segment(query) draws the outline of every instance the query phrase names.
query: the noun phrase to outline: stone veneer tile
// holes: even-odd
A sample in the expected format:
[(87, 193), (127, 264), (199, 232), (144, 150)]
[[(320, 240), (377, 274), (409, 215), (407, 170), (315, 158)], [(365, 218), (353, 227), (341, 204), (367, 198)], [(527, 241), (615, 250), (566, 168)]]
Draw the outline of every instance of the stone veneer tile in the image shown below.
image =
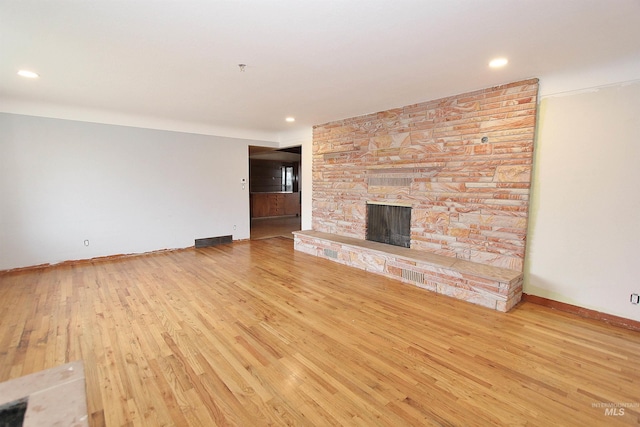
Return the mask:
[(440, 283), (438, 283), (437, 290), (438, 288), (438, 293), (452, 297), (461, 300), (492, 309), (496, 309), (496, 301), (495, 299), (482, 294), (469, 290)]

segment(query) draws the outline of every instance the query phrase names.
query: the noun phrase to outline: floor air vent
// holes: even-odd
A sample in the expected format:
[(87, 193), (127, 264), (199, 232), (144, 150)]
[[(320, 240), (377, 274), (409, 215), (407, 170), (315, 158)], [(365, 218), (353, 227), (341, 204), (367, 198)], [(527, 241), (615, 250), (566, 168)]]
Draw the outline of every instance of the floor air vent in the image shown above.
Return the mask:
[(424, 283), (424, 273), (422, 273), (410, 270), (402, 269), (402, 276), (404, 279), (419, 283)]
[(198, 248), (213, 246), (226, 243), (232, 243), (232, 235), (223, 236), (213, 237), (207, 238), (195, 239), (195, 247)]

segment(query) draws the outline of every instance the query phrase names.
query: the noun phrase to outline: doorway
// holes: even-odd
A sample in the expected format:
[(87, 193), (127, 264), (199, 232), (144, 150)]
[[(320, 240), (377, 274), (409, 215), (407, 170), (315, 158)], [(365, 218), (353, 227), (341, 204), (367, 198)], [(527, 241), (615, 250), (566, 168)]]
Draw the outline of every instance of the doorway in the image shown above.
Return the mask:
[(263, 239), (273, 237), (282, 237), (293, 238), (292, 232), (301, 230), (301, 187), (300, 183), (301, 167), (301, 146), (278, 149), (267, 147), (249, 146), (249, 182), (250, 204), (250, 240)]

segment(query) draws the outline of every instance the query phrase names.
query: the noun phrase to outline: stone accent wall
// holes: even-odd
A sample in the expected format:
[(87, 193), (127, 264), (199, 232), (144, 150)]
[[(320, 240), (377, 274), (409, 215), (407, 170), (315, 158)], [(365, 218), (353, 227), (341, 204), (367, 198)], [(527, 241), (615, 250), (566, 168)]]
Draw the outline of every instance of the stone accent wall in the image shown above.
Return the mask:
[(519, 271), (523, 270), (538, 89), (538, 79), (532, 79), (316, 126), (313, 132), (313, 230), (365, 239), (366, 202), (410, 203), (412, 207), (411, 248)]

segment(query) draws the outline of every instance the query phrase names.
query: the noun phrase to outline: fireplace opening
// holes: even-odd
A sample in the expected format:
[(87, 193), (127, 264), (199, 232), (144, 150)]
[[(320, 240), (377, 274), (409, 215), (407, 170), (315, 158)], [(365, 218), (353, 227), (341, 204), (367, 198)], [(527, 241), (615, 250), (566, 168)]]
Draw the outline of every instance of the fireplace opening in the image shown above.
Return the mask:
[(367, 240), (409, 248), (410, 242), (411, 207), (393, 205), (371, 204), (367, 204), (367, 213), (366, 236)]

